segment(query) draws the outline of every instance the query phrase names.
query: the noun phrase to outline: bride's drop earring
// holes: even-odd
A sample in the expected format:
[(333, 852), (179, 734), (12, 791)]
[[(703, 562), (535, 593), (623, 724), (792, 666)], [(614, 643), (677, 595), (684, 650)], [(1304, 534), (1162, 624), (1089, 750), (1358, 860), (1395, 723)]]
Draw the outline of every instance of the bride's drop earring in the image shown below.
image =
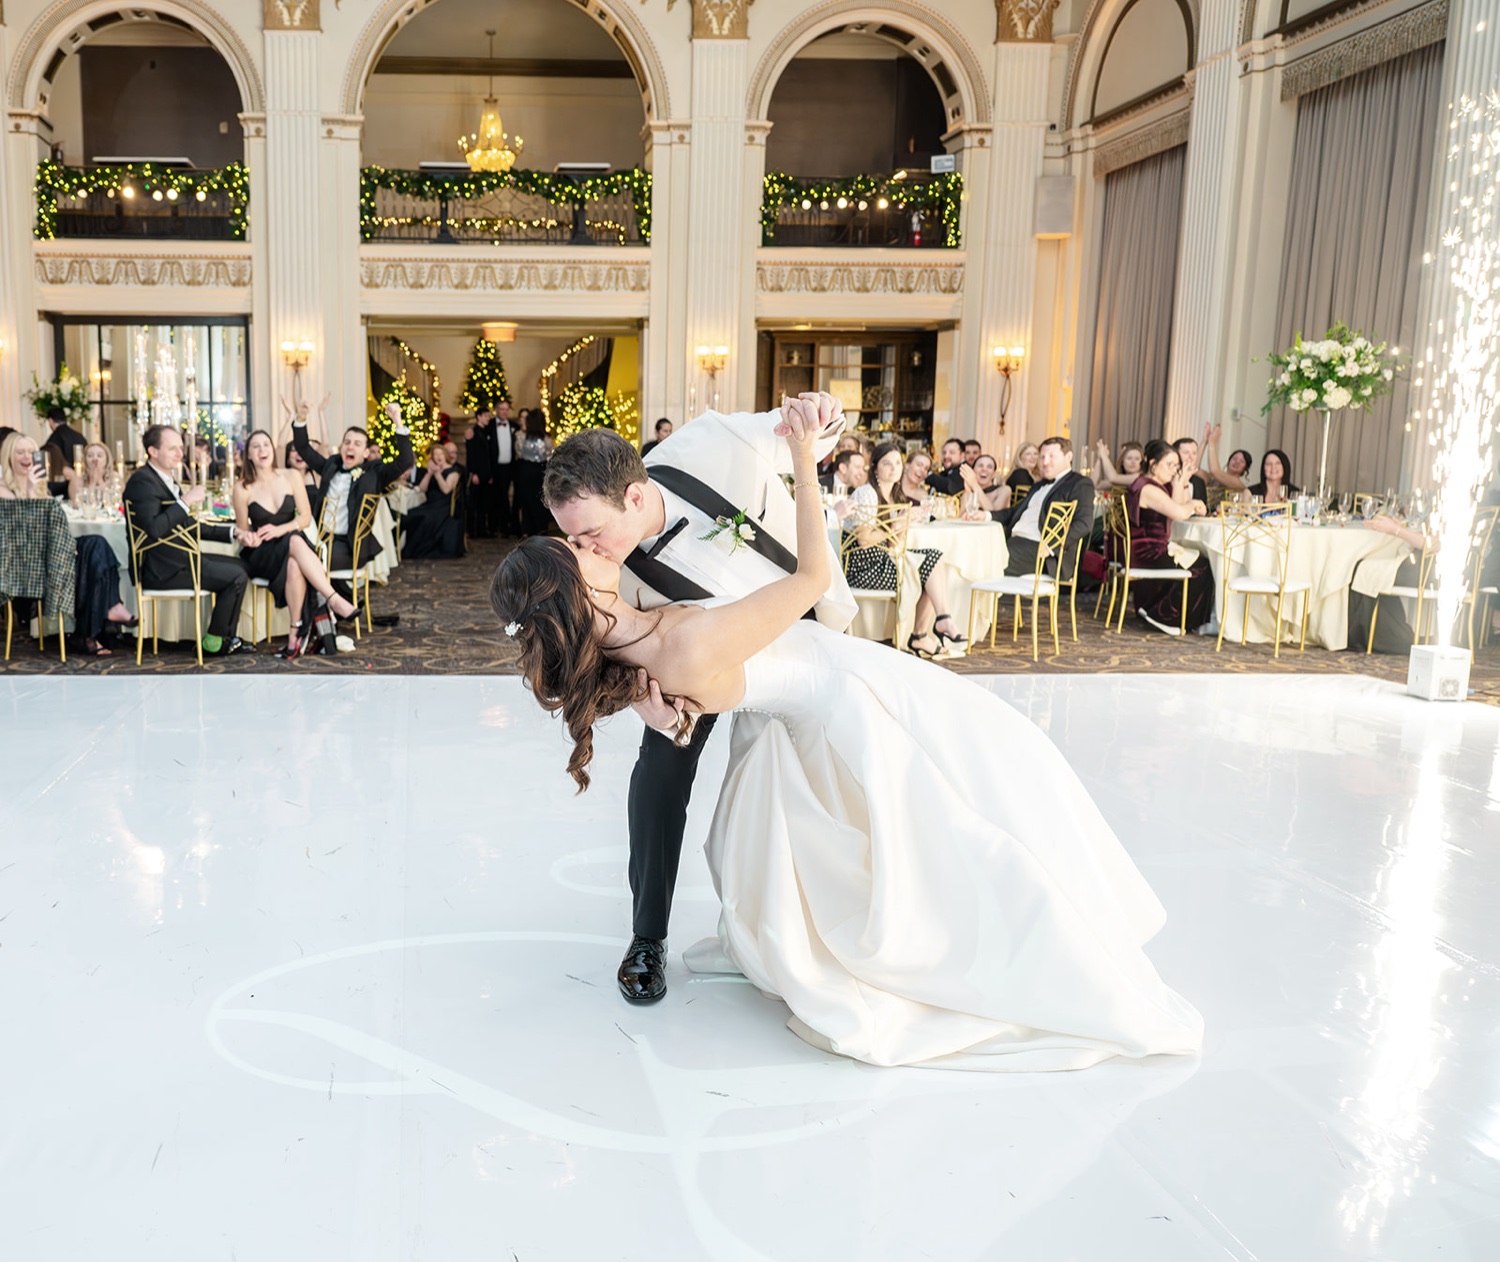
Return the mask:
[(596, 600), (599, 598), (599, 592), (591, 587), (588, 589), (588, 593), (591, 599)]

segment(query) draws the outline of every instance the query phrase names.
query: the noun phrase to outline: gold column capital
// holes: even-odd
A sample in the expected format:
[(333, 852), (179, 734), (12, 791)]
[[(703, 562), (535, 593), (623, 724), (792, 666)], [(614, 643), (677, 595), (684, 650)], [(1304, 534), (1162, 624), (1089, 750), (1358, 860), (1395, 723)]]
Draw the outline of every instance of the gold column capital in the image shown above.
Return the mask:
[(996, 42), (1050, 42), (1052, 37), (1052, 15), (1059, 6), (1061, 0), (996, 0), (997, 20)]

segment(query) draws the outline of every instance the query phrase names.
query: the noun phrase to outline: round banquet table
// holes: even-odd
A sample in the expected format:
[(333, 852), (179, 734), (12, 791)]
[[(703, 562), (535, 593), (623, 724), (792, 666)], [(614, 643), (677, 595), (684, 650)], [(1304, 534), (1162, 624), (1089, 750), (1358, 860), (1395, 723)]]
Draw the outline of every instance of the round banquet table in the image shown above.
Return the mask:
[[(1287, 583), (1305, 582), (1311, 584), (1307, 642), (1338, 651), (1348, 647), (1348, 592), (1351, 587), (1362, 594), (1373, 596), (1393, 584), (1398, 569), (1411, 553), (1411, 548), (1396, 537), (1366, 528), (1362, 522), (1353, 521), (1342, 525), (1292, 524), (1287, 567)], [(1173, 524), (1172, 540), (1200, 549), (1211, 563), (1215, 585), (1215, 610), (1227, 639), (1238, 639), (1246, 598), (1231, 591), (1227, 612), (1224, 606), (1222, 528), (1217, 518), (1197, 518)], [(1260, 598), (1251, 599), (1247, 639), (1261, 644), (1273, 642), (1274, 602)], [(1244, 567), (1237, 567), (1236, 572), (1275, 577), (1274, 551), (1262, 545), (1250, 548)], [(1282, 616), (1288, 633), (1295, 633), (1300, 622), (1302, 597), (1287, 596)]]
[[(972, 583), (1003, 576), (1008, 560), (1008, 550), (1003, 527), (995, 521), (973, 522), (952, 520), (913, 524), (908, 533), (908, 549), (936, 549), (942, 553), (948, 606), (961, 635), (967, 635)], [(891, 601), (862, 601), (849, 632), (862, 638), (891, 641), (895, 646), (904, 648), (913, 628), (916, 605), (921, 593), (919, 560), (909, 554), (899, 611)], [(988, 634), (988, 620), (984, 618), (975, 635)], [(837, 551), (839, 535), (836, 528), (829, 531)]]
[[(100, 518), (83, 514), (65, 505), (70, 531), (75, 538), (91, 534), (106, 538), (119, 561), (121, 598), (132, 614), (139, 614), (136, 589), (130, 580), (128, 539), (123, 516), (115, 515)], [(381, 543), (382, 551), (371, 564), (371, 580), (380, 584), (388, 583), (390, 571), (400, 562), (394, 539), (391, 511), (383, 499), (377, 510), (371, 534)], [(265, 596), (261, 589), (249, 587), (242, 604), (238, 633), (247, 643), (252, 639), (253, 619), (252, 601), (259, 601), (262, 615), (261, 635), (285, 636), (290, 628), (289, 610), (272, 605), (271, 625), (268, 632), (263, 617)], [(193, 633), (192, 614), (184, 601), (160, 601), (156, 606), (159, 639), (168, 641), (191, 640)], [(203, 552), (231, 556), (239, 554), (239, 545), (204, 541)], [(213, 598), (206, 593), (203, 600), (203, 621), (206, 626)], [(315, 540), (317, 532), (311, 527), (305, 532), (310, 540)], [(148, 619), (142, 631), (149, 636), (153, 631)]]

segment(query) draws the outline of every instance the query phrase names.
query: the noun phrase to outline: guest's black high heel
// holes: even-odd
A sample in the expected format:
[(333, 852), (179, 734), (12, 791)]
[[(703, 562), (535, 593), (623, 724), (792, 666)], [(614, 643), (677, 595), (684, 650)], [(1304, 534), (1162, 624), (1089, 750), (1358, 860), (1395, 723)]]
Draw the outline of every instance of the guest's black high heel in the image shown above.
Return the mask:
[(964, 647), (968, 642), (966, 637), (958, 635), (950, 635), (939, 630), (938, 627), (941, 622), (946, 620), (956, 627), (956, 623), (951, 614), (945, 614), (935, 620), (932, 633), (938, 637), (940, 644), (951, 644), (957, 647)]
[(935, 660), (937, 653), (918, 647), (917, 641), (929, 638), (937, 638), (940, 652), (942, 640), (940, 636), (935, 636), (932, 631), (923, 635), (912, 634), (908, 640), (908, 649), (918, 657), (928, 660)]

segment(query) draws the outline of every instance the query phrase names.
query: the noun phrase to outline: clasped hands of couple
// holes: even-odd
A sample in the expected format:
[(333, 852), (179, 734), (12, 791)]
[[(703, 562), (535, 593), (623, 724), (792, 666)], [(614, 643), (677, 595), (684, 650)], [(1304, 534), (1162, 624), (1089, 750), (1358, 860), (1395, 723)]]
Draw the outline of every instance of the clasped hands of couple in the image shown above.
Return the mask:
[[(842, 405), (827, 394), (805, 393), (795, 398), (785, 398), (781, 410), (783, 419), (774, 428), (774, 432), (785, 439), (795, 452), (799, 447), (811, 451), (817, 440), (843, 421)], [(687, 699), (663, 694), (657, 680), (651, 679), (644, 667), (637, 670), (637, 696), (631, 707), (647, 726), (661, 732), (674, 732), (680, 729), (687, 705)]]

